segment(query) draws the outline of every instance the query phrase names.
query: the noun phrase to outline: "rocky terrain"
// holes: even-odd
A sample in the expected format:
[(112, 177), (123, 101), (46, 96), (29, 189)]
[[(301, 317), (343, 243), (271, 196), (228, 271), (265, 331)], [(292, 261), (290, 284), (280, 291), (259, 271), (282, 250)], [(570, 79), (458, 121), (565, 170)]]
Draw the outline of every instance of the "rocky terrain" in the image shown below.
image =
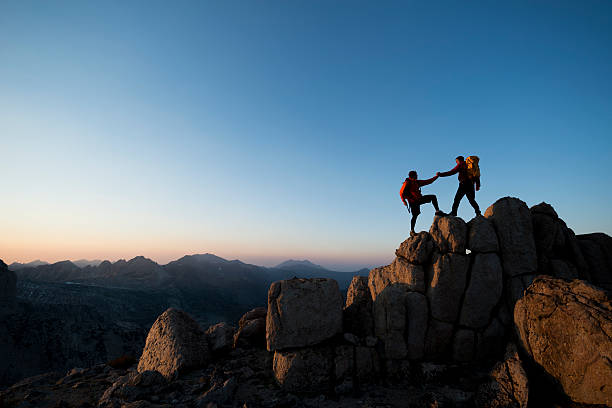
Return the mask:
[(229, 261), (211, 254), (187, 256), (163, 266), (143, 257), (137, 257), (128, 261), (121, 260), (114, 263), (82, 260), (86, 265), (82, 268), (67, 260), (53, 264), (37, 261), (27, 264), (11, 264), (5, 274), (16, 280), (14, 306), (0, 323), (0, 355), (7, 364), (0, 365), (0, 386), (11, 384), (22, 378), (54, 370), (66, 370), (76, 366), (84, 367), (108, 361), (124, 355), (138, 357), (142, 350), (147, 333), (158, 316), (170, 307), (188, 311), (203, 328), (219, 321), (236, 322), (245, 311), (264, 304), (268, 287), (272, 281), (294, 276), (335, 276), (347, 287), (353, 274), (330, 271), (308, 262), (287, 262), (276, 268), (265, 268), (236, 261)]
[[(53, 372), (23, 380), (0, 392), (0, 406), (15, 407), (487, 407), (549, 407), (612, 406), (612, 305), (608, 289), (612, 280), (612, 238), (600, 233), (576, 236), (545, 202), (529, 209), (520, 199), (504, 197), (488, 208), (485, 214), (466, 223), (458, 217), (435, 217), (429, 232), (423, 232), (400, 243), (392, 264), (371, 270), (368, 276), (354, 276), (344, 301), (337, 281), (327, 278), (280, 279), (268, 287), (267, 306), (246, 312), (234, 328), (231, 322), (221, 322), (206, 329), (181, 308), (171, 307), (160, 314), (148, 333), (139, 360), (123, 359), (93, 366), (84, 364), (60, 373)], [(15, 307), (15, 277), (5, 267), (0, 278), (0, 291), (7, 317)]]

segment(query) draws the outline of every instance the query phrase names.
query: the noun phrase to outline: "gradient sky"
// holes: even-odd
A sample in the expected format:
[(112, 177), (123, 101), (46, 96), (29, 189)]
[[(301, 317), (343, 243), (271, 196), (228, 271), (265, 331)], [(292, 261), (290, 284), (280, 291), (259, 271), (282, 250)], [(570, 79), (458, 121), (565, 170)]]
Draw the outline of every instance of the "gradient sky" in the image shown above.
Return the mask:
[[(0, 256), (5, 262), (88, 258), (115, 259), (144, 255), (164, 264), (185, 254), (209, 252), (267, 266), (289, 258), (309, 259), (328, 267), (346, 270), (389, 263), (397, 246), (409, 235), (409, 216), (397, 193), (411, 168), (424, 177), (452, 168), (457, 154), (480, 156), (483, 186), (476, 199), (484, 210), (501, 196), (518, 196), (530, 206), (548, 201), (576, 233), (600, 231), (612, 234), (611, 200), (612, 148), (612, 3), (608, 1), (367, 2), (357, 1), (11, 1), (1, 0), (0, 7)], [(458, 183), (454, 175), (424, 188), (422, 192), (437, 194), (443, 210), (448, 212)], [(430, 205), (424, 207), (416, 229), (428, 229), (434, 212)], [(474, 213), (464, 199), (458, 215), (470, 220)]]

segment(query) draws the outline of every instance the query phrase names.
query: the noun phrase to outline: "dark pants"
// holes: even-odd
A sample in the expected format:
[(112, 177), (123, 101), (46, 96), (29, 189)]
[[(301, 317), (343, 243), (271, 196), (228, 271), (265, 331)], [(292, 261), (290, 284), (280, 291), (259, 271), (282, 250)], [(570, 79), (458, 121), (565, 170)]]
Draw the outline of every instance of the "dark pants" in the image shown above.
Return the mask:
[(477, 215), (480, 215), (480, 210), (478, 205), (475, 200), (475, 194), (474, 183), (471, 181), (467, 181), (465, 182), (461, 182), (456, 193), (452, 207), (451, 215), (456, 216), (459, 204), (463, 196), (467, 196), (469, 202), (474, 209)]
[(439, 210), (437, 199), (435, 195), (423, 195), (421, 199), (413, 203), (409, 203), (412, 214), (411, 223), (411, 231), (414, 231), (414, 229), (418, 215), (420, 214), (420, 205), (431, 202), (433, 205), (436, 211), (440, 211)]

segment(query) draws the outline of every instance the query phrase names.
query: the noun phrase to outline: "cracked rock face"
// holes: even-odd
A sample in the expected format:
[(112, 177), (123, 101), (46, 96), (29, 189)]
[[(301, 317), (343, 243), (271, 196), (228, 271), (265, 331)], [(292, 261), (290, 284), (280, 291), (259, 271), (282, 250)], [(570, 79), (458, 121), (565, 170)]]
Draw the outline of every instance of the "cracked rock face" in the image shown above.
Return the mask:
[(532, 221), (530, 212), (526, 204), (517, 198), (505, 197), (497, 201), (486, 210), (485, 217), (492, 221), (498, 237), (503, 264), (504, 274), (514, 277), (519, 275), (536, 273), (537, 267), (537, 260), (536, 247), (534, 239)]
[(266, 322), (266, 332), (267, 350), (272, 351), (318, 344), (342, 332), (343, 306), (343, 300), (336, 281), (332, 279), (317, 278), (313, 279), (293, 279), (274, 282), (270, 287), (268, 295), (268, 308)]
[(444, 217), (435, 217), (430, 230), (430, 234), (433, 239), (442, 253), (451, 252), (462, 254), (465, 254), (465, 252), (467, 241), (467, 225), (460, 217), (446, 216)]
[(571, 282), (539, 276), (528, 289), (524, 297), (517, 302), (514, 313), (514, 319), (522, 346), (533, 359), (538, 364), (559, 383), (563, 390), (575, 403), (612, 405), (612, 305), (606, 292), (583, 281), (575, 280)]

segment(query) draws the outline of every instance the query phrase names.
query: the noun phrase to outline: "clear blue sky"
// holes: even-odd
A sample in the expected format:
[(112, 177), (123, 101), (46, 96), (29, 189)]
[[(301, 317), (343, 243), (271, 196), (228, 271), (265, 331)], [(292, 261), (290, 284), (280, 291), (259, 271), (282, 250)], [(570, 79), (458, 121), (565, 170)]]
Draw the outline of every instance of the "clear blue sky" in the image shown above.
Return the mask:
[[(597, 231), (612, 233), (611, 201), (612, 145), (612, 1), (367, 2), (355, 1), (48, 1), (0, 1), (0, 189), (0, 256), (8, 262), (36, 259), (129, 258), (141, 254), (163, 263), (187, 253), (210, 252), (268, 266), (288, 258), (305, 258), (338, 269), (380, 265), (391, 260), (396, 247), (409, 233), (409, 216), (397, 194), (409, 170), (414, 169), (423, 177), (451, 169), (458, 154), (480, 156), (483, 188), (476, 196), (483, 210), (503, 195), (518, 196), (530, 206), (549, 201), (576, 234)], [(438, 196), (442, 209), (448, 211), (458, 182), (449, 176), (423, 189)], [(434, 209), (425, 206), (416, 229), (429, 229)], [(474, 214), (465, 200), (458, 214), (467, 220)]]

